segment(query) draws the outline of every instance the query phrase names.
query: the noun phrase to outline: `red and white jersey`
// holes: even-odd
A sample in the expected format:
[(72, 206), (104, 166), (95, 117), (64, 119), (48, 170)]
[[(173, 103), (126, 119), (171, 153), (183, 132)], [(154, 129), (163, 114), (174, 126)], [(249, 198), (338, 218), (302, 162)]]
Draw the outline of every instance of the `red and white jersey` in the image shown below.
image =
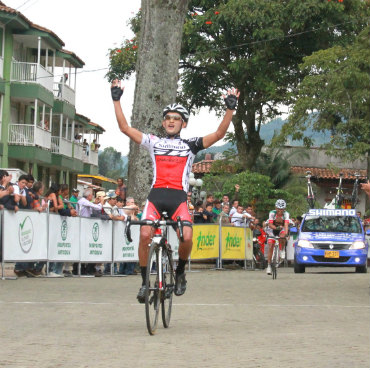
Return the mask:
[(203, 144), (203, 138), (199, 137), (188, 139), (181, 139), (179, 135), (174, 138), (160, 138), (151, 134), (143, 134), (141, 145), (147, 149), (150, 153), (153, 165), (153, 179), (152, 188), (168, 188), (188, 191), (188, 179), (195, 156), (200, 150), (204, 149)]

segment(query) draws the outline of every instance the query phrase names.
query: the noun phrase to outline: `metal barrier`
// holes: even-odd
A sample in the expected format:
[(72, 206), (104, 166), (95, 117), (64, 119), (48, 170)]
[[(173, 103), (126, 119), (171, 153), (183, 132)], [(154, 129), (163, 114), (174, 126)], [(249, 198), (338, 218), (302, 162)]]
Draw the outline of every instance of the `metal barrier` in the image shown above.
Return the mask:
[[(121, 221), (103, 220), (98, 218), (70, 217), (62, 216), (45, 212), (40, 213), (32, 210), (20, 210), (16, 212), (3, 209), (0, 213), (1, 220), (2, 264), (2, 278), (4, 278), (4, 262), (24, 262), (43, 261), (48, 262), (108, 263), (123, 262), (138, 262), (139, 226), (132, 226), (132, 243), (128, 242), (124, 233), (125, 223)], [(235, 227), (224, 227), (217, 224), (194, 224), (193, 229), (193, 248), (189, 260), (189, 269), (192, 260), (204, 260), (215, 259), (219, 268), (222, 268), (222, 260), (252, 260), (253, 247), (250, 229)], [(173, 228), (169, 228), (168, 239), (174, 252), (174, 260), (178, 260), (178, 250), (179, 244), (176, 232)]]

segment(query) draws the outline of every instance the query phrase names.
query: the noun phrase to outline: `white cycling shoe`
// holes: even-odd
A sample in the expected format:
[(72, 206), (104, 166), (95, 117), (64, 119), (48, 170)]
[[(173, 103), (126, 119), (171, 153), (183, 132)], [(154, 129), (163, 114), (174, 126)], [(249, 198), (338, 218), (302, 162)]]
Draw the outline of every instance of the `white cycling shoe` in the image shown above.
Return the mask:
[(270, 265), (268, 265), (266, 271), (267, 275), (271, 275), (272, 274), (272, 270)]

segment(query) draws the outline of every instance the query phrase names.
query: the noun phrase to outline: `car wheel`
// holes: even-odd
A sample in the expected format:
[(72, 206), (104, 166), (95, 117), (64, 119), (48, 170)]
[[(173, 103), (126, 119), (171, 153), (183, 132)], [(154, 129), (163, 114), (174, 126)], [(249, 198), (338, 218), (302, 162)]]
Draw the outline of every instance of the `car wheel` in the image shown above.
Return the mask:
[(367, 262), (366, 260), (366, 264), (362, 266), (357, 266), (356, 269), (356, 273), (367, 273)]
[(294, 259), (294, 273), (304, 273), (305, 271), (305, 266), (301, 264), (298, 264), (296, 261), (296, 259)]

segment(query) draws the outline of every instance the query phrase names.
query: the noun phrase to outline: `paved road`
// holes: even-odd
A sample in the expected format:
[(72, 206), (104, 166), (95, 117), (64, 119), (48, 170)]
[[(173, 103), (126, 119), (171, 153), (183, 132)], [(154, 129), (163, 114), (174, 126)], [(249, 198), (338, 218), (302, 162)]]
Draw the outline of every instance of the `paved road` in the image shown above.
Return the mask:
[(275, 282), (263, 272), (238, 270), (216, 271), (204, 270), (187, 274), (189, 289), (183, 297), (176, 297), (170, 329), (159, 328), (155, 336), (149, 336), (146, 330), (143, 306), (136, 303), (135, 298), (140, 280), (140, 276), (118, 277), (49, 279), (43, 278), (0, 281), (0, 367), (369, 367), (370, 320), (369, 291), (369, 274), (354, 274), (352, 269), (308, 269), (305, 274), (294, 274), (291, 268), (281, 268)]

